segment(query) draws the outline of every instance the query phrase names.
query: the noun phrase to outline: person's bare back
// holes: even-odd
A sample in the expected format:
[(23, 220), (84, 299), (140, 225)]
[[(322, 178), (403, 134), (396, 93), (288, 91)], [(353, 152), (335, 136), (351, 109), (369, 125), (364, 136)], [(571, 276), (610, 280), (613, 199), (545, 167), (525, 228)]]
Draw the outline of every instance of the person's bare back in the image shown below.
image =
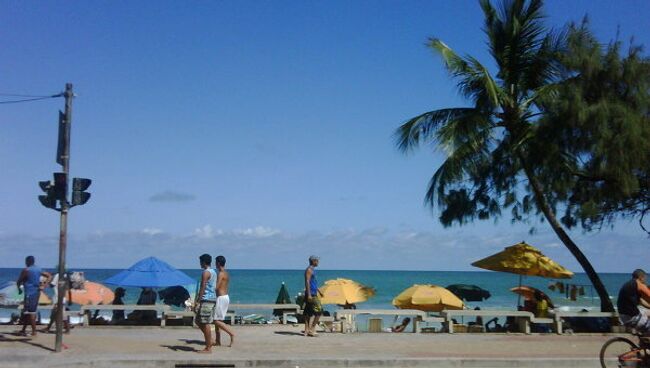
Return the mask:
[(229, 281), (229, 274), (224, 268), (220, 268), (219, 271), (217, 281), (216, 291), (218, 296), (228, 295)]

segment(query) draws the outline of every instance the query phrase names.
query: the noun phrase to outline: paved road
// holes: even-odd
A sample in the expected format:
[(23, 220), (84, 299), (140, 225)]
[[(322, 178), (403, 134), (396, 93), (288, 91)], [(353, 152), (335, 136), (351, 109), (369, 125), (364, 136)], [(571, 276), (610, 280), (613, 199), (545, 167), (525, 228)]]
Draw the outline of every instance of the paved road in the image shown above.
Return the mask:
[(63, 339), (68, 348), (60, 354), (53, 353), (54, 334), (42, 334), (30, 339), (12, 334), (14, 326), (0, 326), (0, 367), (82, 367), (91, 365), (95, 367), (216, 367), (225, 366), (246, 367), (254, 366), (297, 367), (372, 367), (376, 366), (393, 367), (539, 367), (543, 366), (564, 367), (596, 367), (599, 348), (612, 335), (571, 335), (475, 334), (422, 334), (360, 333), (354, 334), (322, 333), (317, 337), (304, 337), (300, 334), (301, 326), (270, 325), (266, 326), (235, 326), (236, 340), (233, 348), (217, 347), (211, 355), (196, 354), (202, 347), (202, 336), (198, 329), (184, 328), (132, 327), (77, 327)]

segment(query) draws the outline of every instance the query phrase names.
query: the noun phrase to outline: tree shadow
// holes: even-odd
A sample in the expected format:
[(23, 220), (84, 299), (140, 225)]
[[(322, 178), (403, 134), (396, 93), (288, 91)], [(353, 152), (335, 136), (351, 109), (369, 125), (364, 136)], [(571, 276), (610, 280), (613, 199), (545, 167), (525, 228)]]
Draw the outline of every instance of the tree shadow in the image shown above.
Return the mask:
[(299, 332), (281, 331), (275, 331), (274, 334), (292, 336), (299, 336), (304, 337), (304, 334)]

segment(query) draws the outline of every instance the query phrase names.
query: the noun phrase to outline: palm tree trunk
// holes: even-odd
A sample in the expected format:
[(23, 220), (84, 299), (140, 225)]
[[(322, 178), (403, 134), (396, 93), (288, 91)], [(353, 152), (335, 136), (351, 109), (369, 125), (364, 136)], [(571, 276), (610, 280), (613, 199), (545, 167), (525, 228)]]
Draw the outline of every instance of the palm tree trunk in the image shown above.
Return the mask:
[(608, 293), (599, 276), (587, 258), (579, 248), (572, 240), (565, 231), (562, 226), (558, 221), (549, 204), (544, 196), (542, 186), (526, 163), (521, 153), (518, 153), (519, 159), (522, 164), (525, 173), (532, 187), (537, 206), (542, 212), (556, 234), (580, 264), (586, 273), (600, 298), (601, 304), (601, 311), (606, 312), (614, 312), (614, 308)]

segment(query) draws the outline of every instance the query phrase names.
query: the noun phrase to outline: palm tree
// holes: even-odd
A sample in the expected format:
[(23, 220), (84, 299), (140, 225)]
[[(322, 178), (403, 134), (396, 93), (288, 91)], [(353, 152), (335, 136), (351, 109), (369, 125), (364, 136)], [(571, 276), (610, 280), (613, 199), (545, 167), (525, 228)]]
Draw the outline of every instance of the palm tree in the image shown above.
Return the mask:
[(563, 44), (564, 36), (550, 31), (543, 26), (542, 0), (520, 0), (504, 1), (498, 10), (487, 0), (481, 0), (480, 4), (485, 15), (485, 32), (488, 37), (489, 50), (499, 70), (494, 77), (477, 59), (470, 56), (460, 56), (439, 39), (429, 39), (429, 46), (439, 53), (452, 77), (458, 81), (458, 87), (463, 96), (472, 102), (473, 106), (449, 108), (426, 112), (407, 121), (396, 131), (397, 145), (401, 151), (408, 152), (423, 143), (433, 142), (446, 151), (447, 157), (431, 178), (425, 198), (427, 205), (441, 207), (440, 221), (447, 227), (457, 221), (461, 225), (476, 218), (483, 219), (501, 215), (501, 208), (511, 208), (513, 220), (526, 220), (529, 213), (541, 215), (581, 265), (599, 294), (602, 311), (614, 311), (608, 294), (598, 275), (586, 257), (568, 235), (556, 216), (555, 207), (564, 197), (548, 179), (549, 168), (541, 164), (549, 162), (536, 147), (540, 146), (536, 139), (537, 122), (544, 109), (544, 102), (553, 97), (556, 83), (560, 82), (555, 53)]

